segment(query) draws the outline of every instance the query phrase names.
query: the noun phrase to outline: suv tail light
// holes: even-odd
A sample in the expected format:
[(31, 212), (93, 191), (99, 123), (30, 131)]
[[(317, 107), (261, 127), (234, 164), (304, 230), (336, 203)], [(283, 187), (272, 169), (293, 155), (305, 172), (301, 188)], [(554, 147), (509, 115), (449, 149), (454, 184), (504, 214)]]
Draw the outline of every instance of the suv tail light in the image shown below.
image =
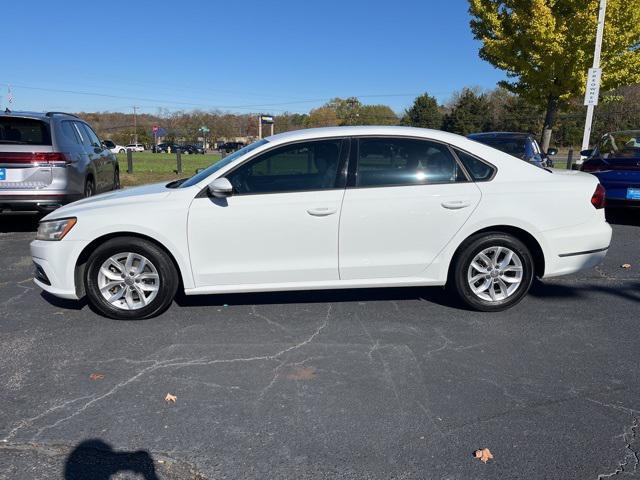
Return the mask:
[(605, 207), (606, 202), (605, 195), (605, 189), (599, 182), (595, 191), (592, 196), (591, 201), (592, 205), (597, 209), (601, 209)]
[(71, 161), (65, 153), (57, 152), (9, 152), (5, 153), (3, 151), (0, 155), (0, 163), (11, 164), (30, 164), (47, 165), (64, 166), (71, 163)]

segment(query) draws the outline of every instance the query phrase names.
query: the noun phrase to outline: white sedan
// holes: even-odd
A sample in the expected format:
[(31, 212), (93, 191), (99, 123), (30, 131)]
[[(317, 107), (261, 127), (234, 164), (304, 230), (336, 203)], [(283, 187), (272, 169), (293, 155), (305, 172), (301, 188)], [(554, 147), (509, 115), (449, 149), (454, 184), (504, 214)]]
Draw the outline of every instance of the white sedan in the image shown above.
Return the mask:
[(38, 286), (56, 296), (75, 300), (86, 295), (95, 309), (112, 318), (133, 319), (155, 316), (169, 306), (179, 287), (188, 295), (224, 293), (365, 287), (448, 286), (470, 307), (483, 311), (499, 311), (518, 303), (529, 289), (535, 276), (544, 278), (573, 273), (597, 265), (606, 255), (612, 232), (604, 217), (604, 190), (594, 176), (575, 171), (552, 172), (515, 160), (512, 156), (463, 137), (439, 131), (401, 127), (341, 127), (288, 132), (260, 140), (228, 156), (186, 180), (144, 186), (96, 196), (62, 207), (43, 218), (31, 247)]
[(145, 150), (145, 148), (143, 144), (137, 144), (133, 143), (135, 144), (128, 144), (126, 147), (127, 150), (131, 150), (135, 152), (144, 152)]

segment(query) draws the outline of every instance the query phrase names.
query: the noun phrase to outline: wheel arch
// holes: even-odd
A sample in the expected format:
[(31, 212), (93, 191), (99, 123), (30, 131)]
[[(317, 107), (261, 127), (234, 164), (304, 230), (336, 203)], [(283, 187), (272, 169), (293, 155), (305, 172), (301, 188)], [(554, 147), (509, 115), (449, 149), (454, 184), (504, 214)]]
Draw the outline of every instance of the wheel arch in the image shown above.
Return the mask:
[(466, 245), (471, 238), (484, 233), (501, 233), (510, 234), (524, 243), (532, 254), (534, 262), (535, 275), (540, 278), (544, 276), (546, 262), (545, 261), (544, 252), (538, 240), (532, 234), (521, 228), (511, 225), (495, 225), (482, 228), (470, 234), (459, 244), (451, 258), (448, 271), (448, 279), (452, 278), (451, 274), (456, 259), (460, 252)]
[(78, 257), (74, 269), (74, 280), (76, 295), (80, 298), (84, 297), (86, 293), (85, 291), (84, 278), (87, 262), (91, 254), (97, 246), (111, 239), (121, 237), (136, 237), (148, 241), (164, 251), (168, 255), (177, 271), (179, 279), (179, 284), (178, 288), (184, 290), (183, 272), (174, 254), (163, 244), (157, 240), (144, 234), (133, 232), (121, 231), (123, 232), (116, 232), (103, 235), (95, 239), (85, 246)]

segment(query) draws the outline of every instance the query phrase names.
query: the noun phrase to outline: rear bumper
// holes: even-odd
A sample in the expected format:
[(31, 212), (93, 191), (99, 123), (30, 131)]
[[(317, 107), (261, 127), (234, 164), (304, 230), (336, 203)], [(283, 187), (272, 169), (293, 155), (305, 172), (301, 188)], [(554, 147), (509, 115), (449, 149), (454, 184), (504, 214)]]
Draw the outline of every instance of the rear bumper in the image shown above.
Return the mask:
[(545, 271), (544, 278), (548, 278), (575, 273), (581, 270), (592, 268), (602, 262), (608, 250), (612, 235), (612, 230), (609, 224), (605, 222), (603, 218), (596, 218), (595, 220), (584, 224), (544, 232), (545, 242), (547, 246), (545, 253)]
[(630, 200), (614, 198), (610, 198), (606, 197), (606, 208), (640, 208), (640, 200)]
[(62, 194), (54, 193), (50, 194), (43, 193), (39, 194), (0, 194), (0, 211), (51, 211), (61, 206), (83, 198), (82, 194)]

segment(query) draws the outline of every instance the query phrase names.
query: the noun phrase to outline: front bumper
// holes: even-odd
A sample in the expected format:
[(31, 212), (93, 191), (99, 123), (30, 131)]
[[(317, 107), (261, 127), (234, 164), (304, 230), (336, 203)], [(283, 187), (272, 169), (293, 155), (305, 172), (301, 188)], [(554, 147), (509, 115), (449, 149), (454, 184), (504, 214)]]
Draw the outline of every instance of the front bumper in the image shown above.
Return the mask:
[[(37, 266), (36, 277), (34, 281), (39, 287), (55, 296), (68, 299), (79, 299), (75, 276), (77, 260), (88, 242), (64, 240), (58, 241), (51, 241), (33, 240), (30, 245), (30, 249), (33, 261)], [(48, 280), (49, 284), (46, 283), (45, 278)]]

